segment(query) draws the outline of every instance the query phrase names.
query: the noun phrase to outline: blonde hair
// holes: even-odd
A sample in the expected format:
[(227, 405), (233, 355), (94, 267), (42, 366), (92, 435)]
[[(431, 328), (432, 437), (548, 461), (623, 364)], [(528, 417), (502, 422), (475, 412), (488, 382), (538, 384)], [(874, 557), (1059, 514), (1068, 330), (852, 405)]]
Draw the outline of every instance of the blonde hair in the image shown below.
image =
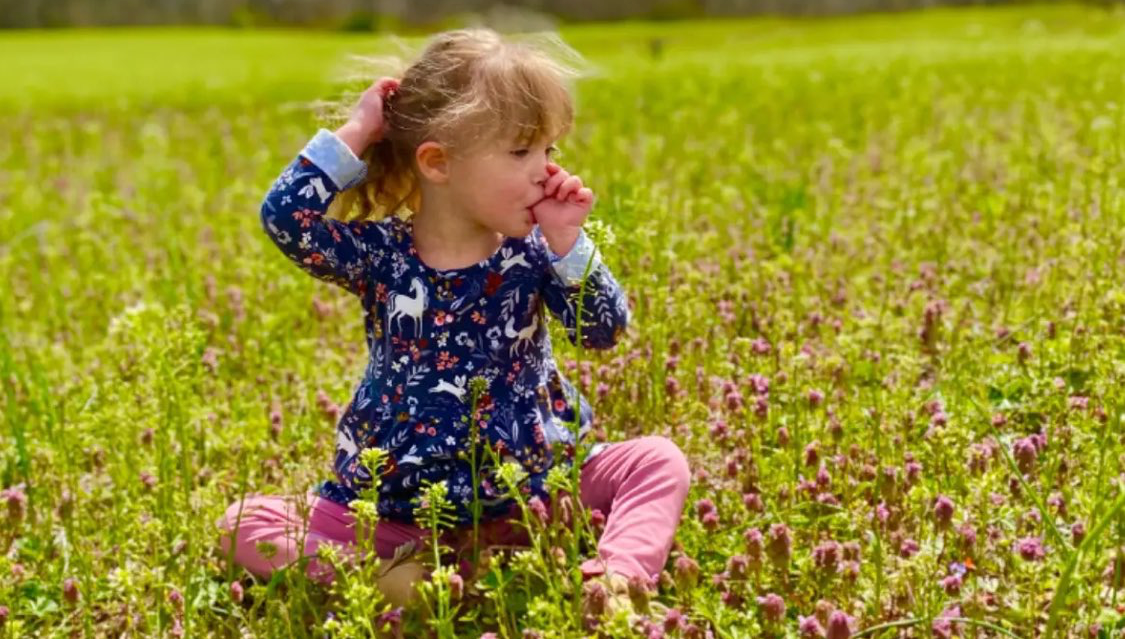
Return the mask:
[(382, 140), (366, 149), (360, 156), (369, 169), (364, 181), (338, 195), (327, 214), (338, 219), (347, 219), (347, 213), (357, 210), (350, 220), (376, 219), (418, 210), (421, 198), (420, 178), (414, 165), (415, 149), (426, 140), (439, 142), (453, 153), (467, 152), (488, 139), (508, 139), (522, 145), (563, 136), (571, 130), (574, 114), (570, 82), (581, 74), (576, 66), (562, 62), (561, 57), (580, 62), (582, 58), (555, 35), (541, 34), (531, 37), (505, 38), (489, 28), (477, 27), (444, 32), (431, 37), (421, 55), (399, 75), (399, 87), (384, 103), (385, 133)]

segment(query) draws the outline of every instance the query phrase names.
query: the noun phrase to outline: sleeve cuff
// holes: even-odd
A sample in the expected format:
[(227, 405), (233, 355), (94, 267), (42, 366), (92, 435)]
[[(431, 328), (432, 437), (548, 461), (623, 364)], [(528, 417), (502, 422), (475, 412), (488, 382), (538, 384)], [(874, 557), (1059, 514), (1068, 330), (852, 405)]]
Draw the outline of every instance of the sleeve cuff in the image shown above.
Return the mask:
[(367, 166), (363, 161), (356, 157), (350, 148), (332, 132), (325, 128), (320, 128), (300, 153), (323, 171), (339, 190), (345, 190), (361, 182), (367, 174)]
[(591, 273), (601, 261), (600, 252), (587, 235), (584, 229), (580, 229), (579, 236), (571, 250), (564, 256), (557, 256), (548, 246), (546, 250), (551, 261), (551, 265), (556, 274), (570, 287), (581, 283), (591, 256), (593, 256), (593, 264), (591, 268)]

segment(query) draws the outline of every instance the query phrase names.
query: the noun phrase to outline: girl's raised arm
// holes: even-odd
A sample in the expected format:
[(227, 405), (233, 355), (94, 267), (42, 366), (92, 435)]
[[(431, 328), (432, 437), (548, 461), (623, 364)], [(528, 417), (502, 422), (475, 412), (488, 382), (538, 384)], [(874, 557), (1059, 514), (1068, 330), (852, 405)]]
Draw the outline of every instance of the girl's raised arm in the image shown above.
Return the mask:
[(275, 181), (261, 205), (261, 222), (267, 234), (286, 256), (304, 270), (317, 278), (337, 284), (358, 295), (363, 294), (371, 256), (367, 241), (376, 239), (372, 234), (379, 232), (368, 223), (346, 223), (323, 216), (331, 202), (339, 192), (362, 181), (366, 173), (366, 165), (353, 154), (346, 144), (330, 131), (321, 128)]
[(367, 165), (357, 157), (368, 145), (377, 142), (384, 134), (383, 99), (398, 86), (393, 78), (380, 78), (362, 95), (349, 120), (335, 133), (322, 127), (272, 185), (261, 206), (261, 222), (266, 233), (290, 260), (317, 278), (337, 284), (358, 295), (364, 293), (373, 256), (372, 252), (382, 238), (380, 229), (370, 222), (346, 223), (323, 216), (338, 193), (361, 182), (366, 175)]

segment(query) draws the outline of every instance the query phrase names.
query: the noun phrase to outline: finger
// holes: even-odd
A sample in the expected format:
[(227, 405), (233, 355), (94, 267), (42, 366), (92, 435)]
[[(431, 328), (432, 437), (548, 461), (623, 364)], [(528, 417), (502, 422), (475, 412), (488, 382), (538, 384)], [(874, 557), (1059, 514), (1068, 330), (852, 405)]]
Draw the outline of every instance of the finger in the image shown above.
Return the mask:
[(580, 184), (580, 180), (575, 176), (570, 176), (559, 188), (556, 194), (556, 198), (561, 201), (565, 201), (569, 196), (579, 188)]
[(556, 195), (557, 199), (564, 200), (572, 193), (581, 188), (581, 180), (576, 176), (570, 176), (560, 187)]
[(582, 187), (572, 196), (572, 200), (577, 204), (585, 206), (593, 203), (594, 197), (592, 190), (586, 187)]
[(544, 185), (544, 196), (550, 196), (555, 194), (560, 185), (564, 183), (570, 176), (565, 170), (560, 169), (560, 170), (549, 178)]
[(553, 175), (562, 170), (561, 166), (553, 162), (548, 162), (546, 168), (548, 175)]

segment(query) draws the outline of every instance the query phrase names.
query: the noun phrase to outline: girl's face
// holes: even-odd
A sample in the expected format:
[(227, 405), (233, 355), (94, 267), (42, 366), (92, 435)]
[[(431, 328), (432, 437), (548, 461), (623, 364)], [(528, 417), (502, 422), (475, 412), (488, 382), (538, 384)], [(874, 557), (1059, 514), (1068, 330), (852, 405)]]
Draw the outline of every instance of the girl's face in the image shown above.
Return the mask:
[(552, 140), (541, 140), (526, 144), (515, 142), (498, 142), (482, 145), (461, 156), (451, 160), (449, 169), (450, 187), (469, 215), (479, 224), (509, 237), (526, 237), (536, 224), (530, 207), (543, 198), (543, 187), (548, 175), (546, 167), (556, 149)]

